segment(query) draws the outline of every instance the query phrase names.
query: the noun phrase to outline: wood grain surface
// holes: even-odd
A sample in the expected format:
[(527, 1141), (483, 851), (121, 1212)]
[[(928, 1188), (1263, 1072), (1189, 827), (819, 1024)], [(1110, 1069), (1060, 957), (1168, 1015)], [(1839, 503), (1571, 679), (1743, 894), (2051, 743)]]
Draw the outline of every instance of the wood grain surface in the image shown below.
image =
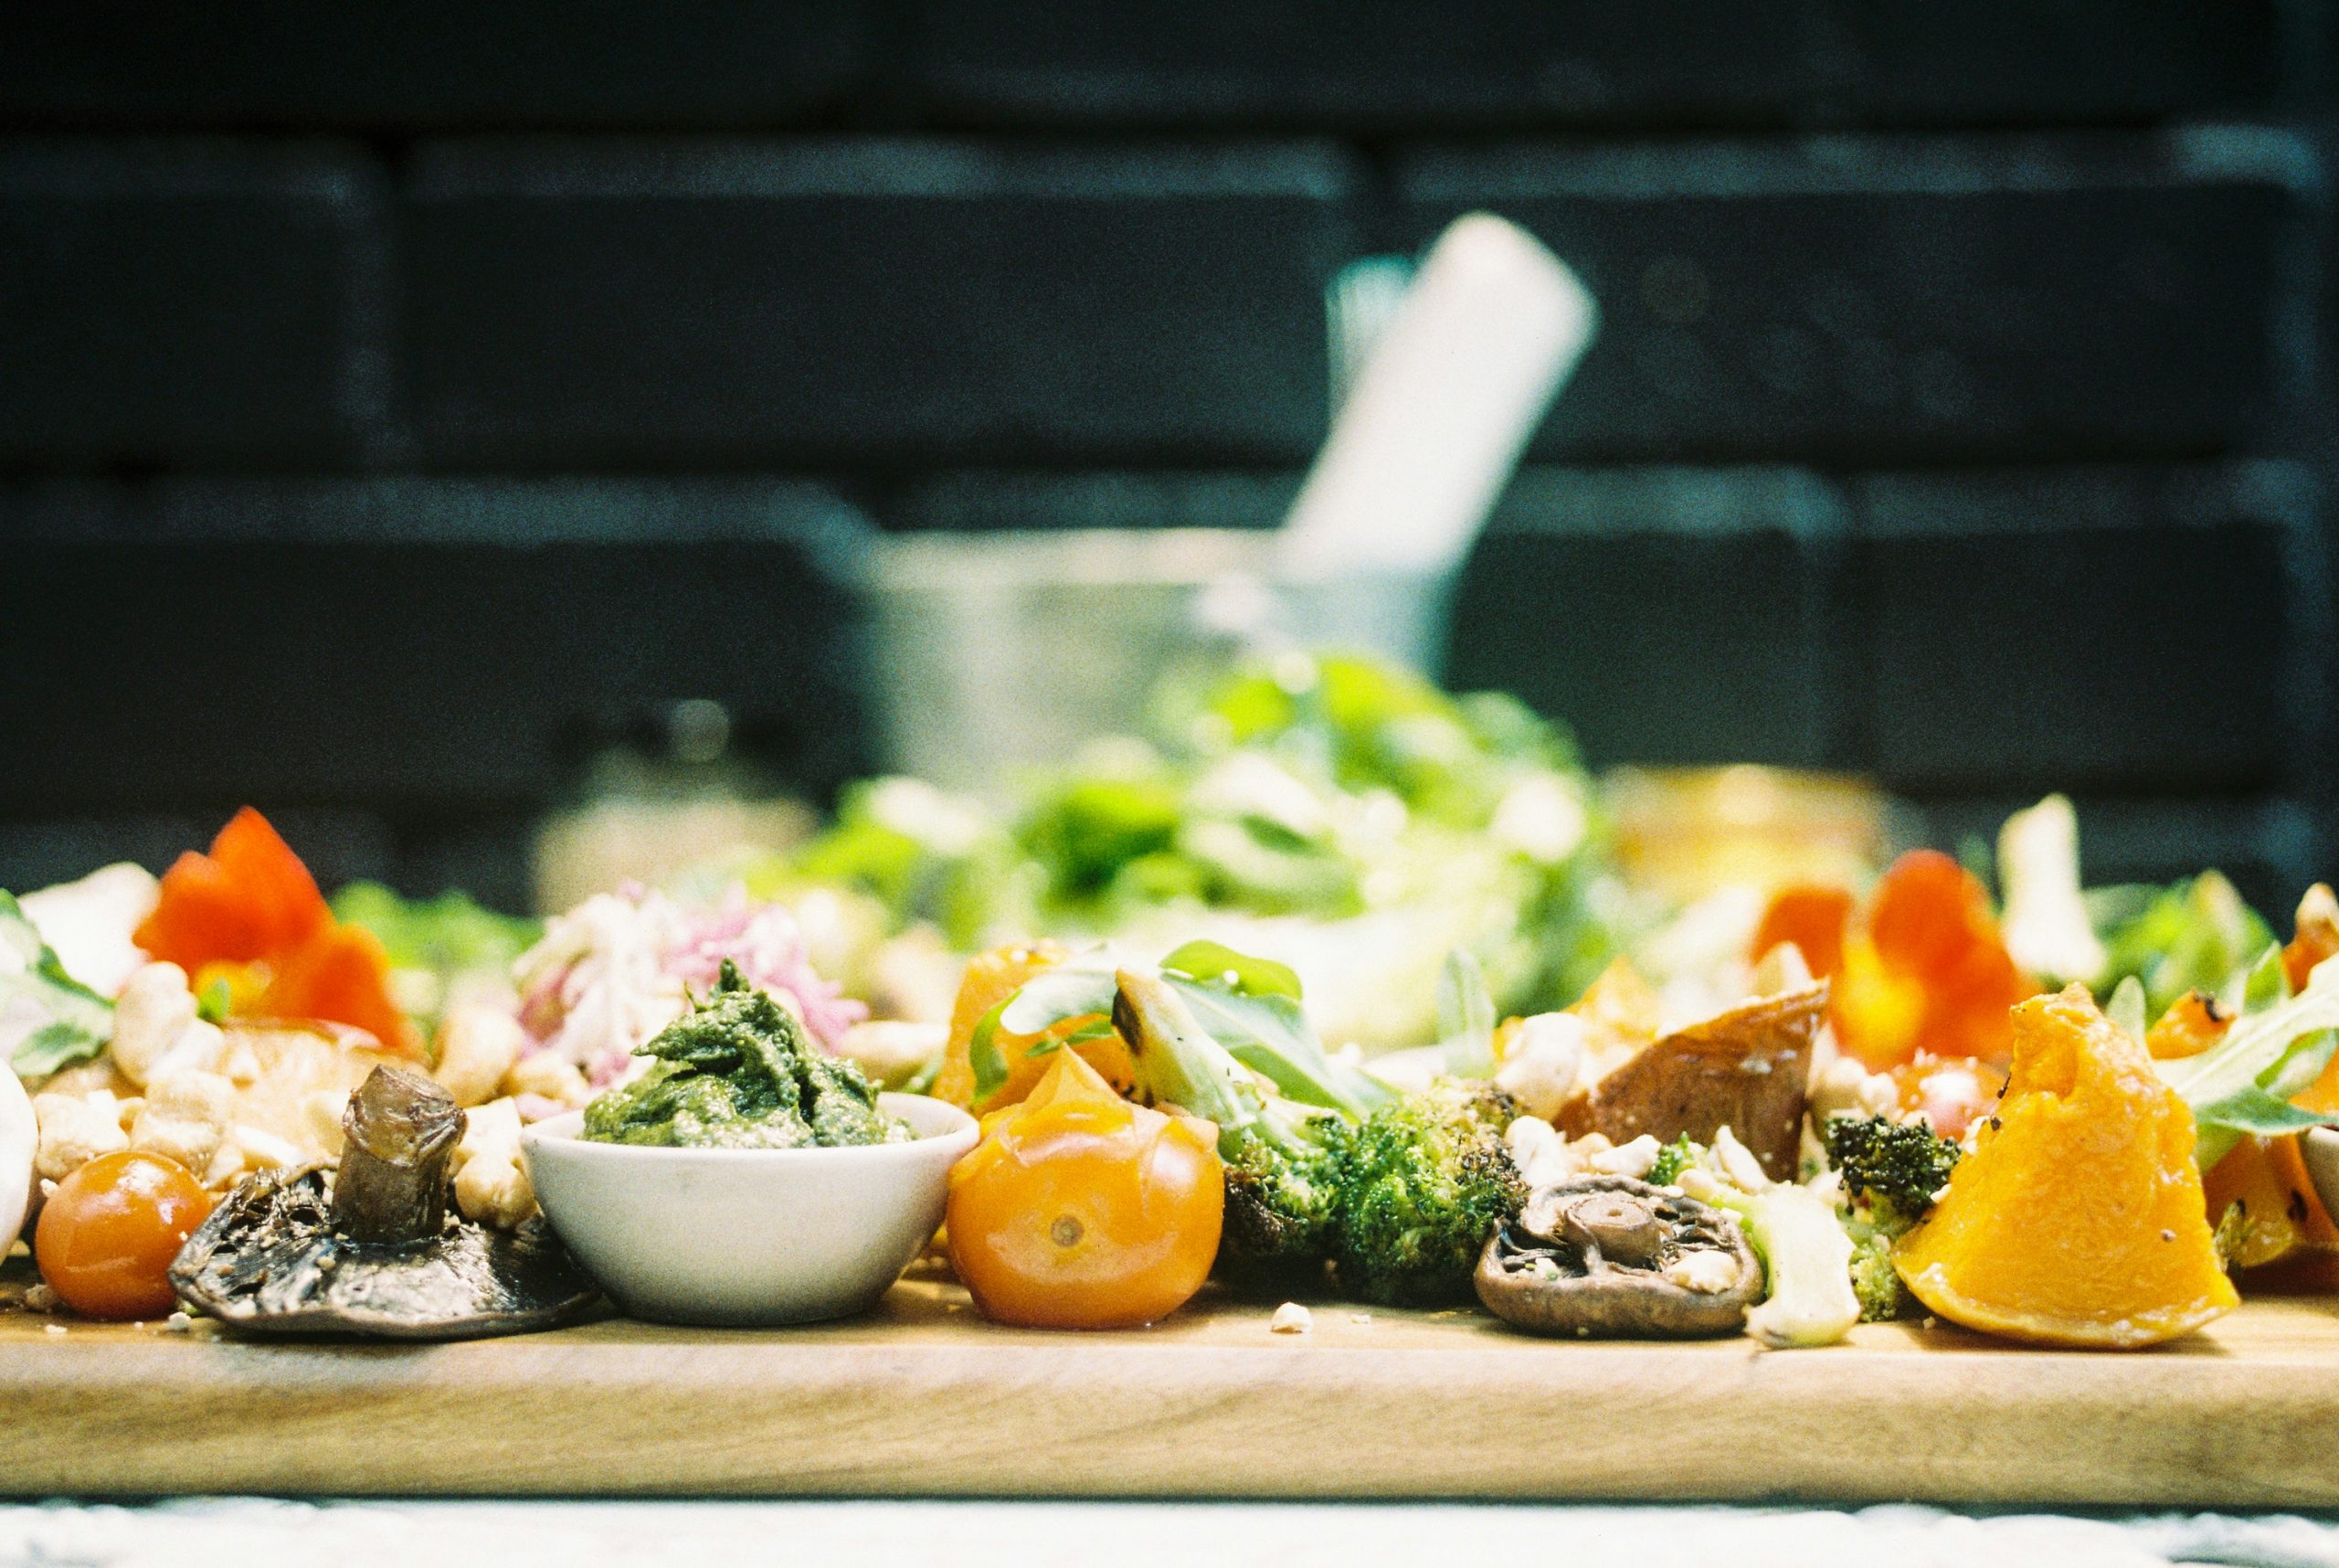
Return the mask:
[(791, 1330), (684, 1330), (610, 1319), (533, 1337), (439, 1346), (237, 1341), (209, 1328), (103, 1327), (0, 1312), (0, 1491), (17, 1496), (220, 1492), (408, 1494), (861, 1494), (1875, 1500), (2217, 1506), (2339, 1507), (2339, 1297), (2261, 1298), (2192, 1340), (2148, 1352), (2026, 1351), (1942, 1327), (1870, 1325), (1830, 1350), (1765, 1353), (1745, 1339), (1676, 1345), (1537, 1341), (1476, 1313), (1423, 1314), (1320, 1303), (1307, 1335), (1271, 1334), (1266, 1306), (1209, 1298), (1154, 1330), (1089, 1336), (1006, 1330), (981, 1322), (955, 1285), (912, 1278), (863, 1320)]

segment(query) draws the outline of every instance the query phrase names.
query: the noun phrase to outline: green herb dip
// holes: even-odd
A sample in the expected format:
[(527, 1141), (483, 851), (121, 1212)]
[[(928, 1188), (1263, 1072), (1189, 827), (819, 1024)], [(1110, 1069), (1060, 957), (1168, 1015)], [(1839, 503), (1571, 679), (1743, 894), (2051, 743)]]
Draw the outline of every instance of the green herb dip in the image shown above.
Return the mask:
[(586, 1108), (583, 1136), (589, 1140), (643, 1145), (766, 1149), (852, 1146), (909, 1140), (914, 1135), (905, 1124), (877, 1108), (877, 1092), (855, 1064), (812, 1047), (793, 1013), (767, 993), (750, 987), (732, 961), (725, 959), (713, 994), (640, 1048), (639, 1054), (660, 1059), (643, 1076), (598, 1097)]

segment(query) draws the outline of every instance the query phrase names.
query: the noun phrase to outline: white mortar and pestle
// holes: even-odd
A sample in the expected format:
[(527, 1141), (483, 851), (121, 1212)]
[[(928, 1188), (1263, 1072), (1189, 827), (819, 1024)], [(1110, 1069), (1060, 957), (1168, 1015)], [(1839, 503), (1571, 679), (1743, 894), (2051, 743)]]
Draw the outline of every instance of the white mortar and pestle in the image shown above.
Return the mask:
[(1457, 218), (1433, 246), (1362, 364), (1287, 519), (1280, 529), (1048, 530), (926, 534), (883, 539), (868, 579), (873, 709), (883, 768), (973, 792), (996, 792), (1018, 768), (1060, 763), (1094, 737), (1138, 728), (1147, 697), (1166, 670), (1238, 649), (1332, 646), (1378, 653), (1436, 673), (1453, 581), (1526, 443), (1592, 338), (1597, 310), (1573, 274), (1529, 233), (1482, 212)]

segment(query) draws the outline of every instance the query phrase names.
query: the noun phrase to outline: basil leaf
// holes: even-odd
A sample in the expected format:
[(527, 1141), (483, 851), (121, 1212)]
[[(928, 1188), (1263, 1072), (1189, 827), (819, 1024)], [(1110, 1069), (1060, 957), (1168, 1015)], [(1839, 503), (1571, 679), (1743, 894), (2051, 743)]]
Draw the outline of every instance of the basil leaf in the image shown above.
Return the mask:
[(17, 1075), (24, 1078), (44, 1077), (76, 1064), (95, 1058), (105, 1048), (106, 1039), (92, 1035), (76, 1024), (59, 1020), (39, 1026), (17, 1044), (10, 1059), (10, 1065)]
[(1288, 967), (1266, 959), (1247, 955), (1216, 942), (1199, 939), (1181, 946), (1162, 959), (1159, 967), (1166, 978), (1183, 978), (1205, 984), (1213, 983), (1242, 995), (1251, 997), (1284, 996), (1297, 1003), (1303, 996), (1298, 974)]
[(20, 966), (15, 972), (0, 973), (0, 1016), (14, 1012), (31, 1013), (28, 1032), (9, 1054), (9, 1064), (20, 1077), (43, 1076), (99, 1054), (112, 1035), (113, 1003), (70, 977), (12, 895), (0, 891), (0, 946), (15, 955)]

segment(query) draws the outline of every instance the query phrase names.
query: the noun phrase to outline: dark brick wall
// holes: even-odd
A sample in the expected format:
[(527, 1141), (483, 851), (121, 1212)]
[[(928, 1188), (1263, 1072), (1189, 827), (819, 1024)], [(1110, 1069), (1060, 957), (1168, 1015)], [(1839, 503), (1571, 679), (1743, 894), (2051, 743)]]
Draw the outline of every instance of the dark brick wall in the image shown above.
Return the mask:
[(53, 876), (105, 852), (161, 855), (246, 794), (295, 820), (329, 874), (469, 881), (517, 898), (525, 824), (576, 781), (579, 757), (689, 696), (730, 705), (756, 766), (816, 794), (865, 764), (852, 594), (871, 528), (1273, 524), (1328, 422), (1323, 284), (1352, 257), (1415, 249), (1457, 212), (1490, 207), (1538, 231), (1593, 284), (1606, 324), (1477, 552), (1458, 599), (1452, 671), (1572, 718), (1597, 760), (1757, 760), (1871, 770), (1927, 806), (1945, 842), (2048, 786), (2077, 789), (2101, 869), (2145, 876), (2220, 861), (2270, 904), (2339, 861), (2327, 491), (2339, 300), (2328, 195), (2339, 28), (2328, 0), (1919, 4), (1523, 1), (1074, 5), (1057, 0), (799, 0), (790, 5), (245, 5), (224, 13), (118, 0), (0, 13), (0, 886)]

